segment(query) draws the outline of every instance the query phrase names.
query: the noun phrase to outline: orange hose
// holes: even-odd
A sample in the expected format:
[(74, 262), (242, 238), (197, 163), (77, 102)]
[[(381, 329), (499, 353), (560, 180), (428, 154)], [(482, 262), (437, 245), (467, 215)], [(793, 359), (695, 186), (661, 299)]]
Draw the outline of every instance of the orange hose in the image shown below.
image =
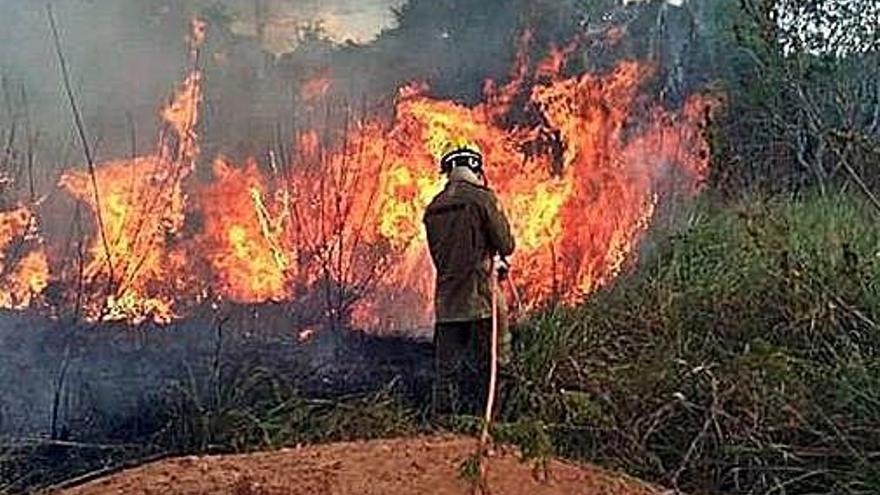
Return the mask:
[(498, 321), (498, 276), (493, 262), (491, 281), (492, 303), (492, 324), (491, 343), (490, 376), (485, 412), (480, 441), (478, 454), (479, 458), (480, 486), (486, 488), (486, 466), (484, 460), (488, 444), (491, 438), (490, 433), (490, 426), (493, 418), (493, 414), (497, 383), (498, 345), (499, 322)]

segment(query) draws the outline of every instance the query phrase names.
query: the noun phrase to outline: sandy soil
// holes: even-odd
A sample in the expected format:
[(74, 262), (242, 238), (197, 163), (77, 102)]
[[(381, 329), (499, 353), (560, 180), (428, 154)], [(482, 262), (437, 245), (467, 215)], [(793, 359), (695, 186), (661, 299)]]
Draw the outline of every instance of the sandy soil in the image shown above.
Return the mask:
[[(58, 495), (108, 495), (113, 494), (188, 495), (203, 494), (254, 495), (309, 494), (360, 495), (436, 494), (461, 495), (470, 493), (469, 484), (458, 475), (461, 462), (475, 451), (475, 439), (447, 436), (336, 444), (245, 455), (179, 458), (146, 465), (58, 493)], [(554, 461), (549, 466), (549, 482), (537, 482), (531, 465), (520, 461), (513, 449), (504, 449), (495, 453), (489, 464), (489, 482), (492, 495), (658, 495), (659, 491), (641, 482), (595, 468)]]

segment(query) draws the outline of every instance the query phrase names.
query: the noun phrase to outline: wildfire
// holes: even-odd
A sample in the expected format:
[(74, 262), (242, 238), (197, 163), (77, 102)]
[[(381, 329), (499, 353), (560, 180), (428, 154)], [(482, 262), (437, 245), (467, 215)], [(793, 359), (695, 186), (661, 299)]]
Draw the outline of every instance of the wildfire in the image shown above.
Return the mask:
[[(564, 75), (566, 60), (578, 48), (574, 43), (554, 50), (531, 70), (526, 48), (532, 37), (526, 32), (508, 85), (486, 82), (484, 102), (473, 107), (433, 98), (426, 84), (412, 84), (400, 89), (394, 119), (356, 121), (338, 144), (324, 143), (314, 130), (296, 136), (296, 151), (285, 166), (262, 166), (255, 158), (239, 166), (222, 157), (215, 158), (210, 181), (197, 179), (192, 172), (199, 150), (196, 128), (202, 81), (197, 70), (187, 77), (171, 104), (161, 114), (166, 127), (156, 155), (98, 165), (94, 177), (85, 172), (67, 173), (59, 185), (90, 211), (91, 226), (80, 277), (88, 294), (83, 312), (92, 320), (171, 321), (206, 300), (254, 304), (311, 298), (331, 321), (369, 328), (415, 328), (430, 323), (433, 275), (421, 220), (425, 206), (444, 185), (435, 161), (445, 141), (462, 135), (478, 143), (485, 154), (489, 179), (509, 215), (520, 248), (512, 261), (518, 290), (529, 308), (552, 302), (575, 303), (618, 275), (649, 224), (672, 175), (692, 193), (698, 190), (708, 171), (708, 148), (699, 128), (709, 102), (693, 96), (680, 112), (649, 106), (638, 90), (652, 68), (627, 60), (606, 74)], [(68, 264), (37, 249), (22, 257), (2, 258), (2, 307), (25, 307), (52, 281), (72, 280)], [(24, 209), (0, 216), (0, 248), (5, 253), (37, 223), (30, 212)], [(303, 96), (311, 98), (330, 90), (330, 81), (320, 78), (303, 88)], [(204, 39), (202, 26), (191, 41), (195, 47)], [(523, 115), (512, 125), (508, 115)]]
[(36, 295), (40, 294), (48, 285), (49, 273), (48, 260), (36, 233), (36, 218), (30, 210), (25, 207), (19, 207), (11, 211), (0, 213), (0, 308), (21, 309), (28, 307)]
[(206, 272), (214, 275), (210, 282), (216, 292), (234, 301), (244, 303), (257, 303), (287, 298), (289, 289), (287, 274), (289, 254), (281, 246), (279, 237), (282, 226), (273, 220), (264, 202), (266, 187), (261, 182), (262, 178), (255, 161), (251, 161), (243, 168), (235, 168), (222, 158), (217, 158), (213, 167), (214, 181), (198, 189), (194, 198), (204, 219), (203, 233), (195, 240), (196, 250), (209, 263), (210, 269)]
[[(65, 279), (82, 281), (86, 290), (84, 302), (81, 294), (74, 295), (84, 306), (84, 315), (95, 320), (143, 322), (149, 318), (159, 323), (168, 323), (176, 317), (177, 295), (188, 293), (193, 286), (186, 275), (190, 254), (176, 246), (186, 219), (184, 181), (192, 171), (199, 150), (195, 128), (201, 96), (200, 73), (194, 72), (187, 77), (171, 103), (161, 112), (165, 126), (157, 154), (129, 160), (115, 161), (96, 167), (94, 177), (85, 171), (70, 172), (61, 177), (59, 186), (88, 207), (95, 222), (82, 267), (76, 267), (58, 260), (54, 272)], [(70, 274), (70, 269), (81, 269), (81, 274)]]

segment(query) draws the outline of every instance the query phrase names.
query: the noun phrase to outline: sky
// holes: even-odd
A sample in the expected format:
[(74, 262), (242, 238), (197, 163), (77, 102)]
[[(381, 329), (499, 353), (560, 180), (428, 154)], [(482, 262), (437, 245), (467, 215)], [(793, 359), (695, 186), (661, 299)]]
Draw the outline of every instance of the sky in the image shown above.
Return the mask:
[[(267, 48), (275, 52), (287, 51), (293, 47), (297, 28), (305, 23), (320, 22), (334, 40), (341, 42), (348, 40), (363, 43), (371, 41), (384, 29), (393, 26), (394, 20), (392, 9), (401, 6), (406, 0), (263, 0), (268, 14), (267, 33)], [(236, 11), (240, 19), (236, 27), (240, 32), (252, 32), (254, 28), (254, 10), (251, 2), (229, 1), (229, 5)]]

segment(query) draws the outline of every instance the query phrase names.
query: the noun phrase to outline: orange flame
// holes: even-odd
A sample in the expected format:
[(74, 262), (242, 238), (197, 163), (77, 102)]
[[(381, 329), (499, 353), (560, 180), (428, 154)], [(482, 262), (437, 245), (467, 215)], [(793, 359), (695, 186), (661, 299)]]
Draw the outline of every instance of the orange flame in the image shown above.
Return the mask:
[(200, 73), (194, 72), (187, 77), (171, 103), (161, 114), (166, 125), (158, 154), (127, 160), (110, 162), (96, 168), (93, 185), (91, 176), (85, 171), (68, 172), (63, 176), (58, 184), (76, 199), (88, 205), (93, 212), (101, 211), (100, 222), (96, 222), (97, 233), (90, 240), (83, 275), (90, 290), (83, 313), (95, 320), (141, 322), (148, 319), (167, 324), (178, 314), (174, 310), (178, 293), (187, 293), (189, 281), (185, 278), (188, 255), (173, 246), (185, 222), (185, 197), (183, 182), (192, 171), (198, 152), (198, 143), (195, 128), (201, 96)]
[(0, 308), (9, 309), (23, 309), (31, 305), (35, 296), (39, 295), (48, 286), (49, 270), (47, 256), (36, 234), (36, 217), (27, 207), (19, 207), (13, 210), (0, 213)]
[[(555, 49), (531, 71), (526, 51), (532, 35), (528, 32), (521, 38), (519, 55), (509, 84), (486, 83), (484, 102), (472, 107), (430, 97), (426, 83), (413, 83), (399, 90), (394, 119), (356, 121), (338, 145), (330, 146), (313, 130), (299, 133), (291, 163), (264, 167), (254, 158), (239, 167), (221, 156), (214, 160), (212, 179), (202, 182), (190, 176), (200, 151), (195, 130), (201, 98), (201, 74), (191, 73), (162, 115), (166, 127), (156, 155), (101, 165), (95, 175), (106, 244), (95, 221), (82, 274), (89, 292), (84, 313), (93, 320), (153, 321), (167, 323), (209, 298), (247, 304), (309, 300), (332, 321), (367, 328), (417, 328), (430, 324), (434, 274), (427, 251), (421, 218), (425, 207), (444, 184), (436, 165), (437, 155), (447, 141), (463, 136), (479, 144), (485, 155), (489, 179), (509, 215), (520, 248), (513, 259), (518, 290), (530, 309), (552, 302), (575, 303), (618, 276), (649, 224), (672, 175), (691, 193), (698, 191), (708, 171), (708, 146), (701, 134), (701, 121), (710, 102), (700, 96), (689, 99), (680, 113), (650, 105), (638, 91), (653, 69), (634, 61), (621, 62), (611, 73), (564, 77), (565, 60), (575, 51), (576, 43)], [(62, 279), (64, 260), (48, 260), (39, 248), (2, 273), (16, 282), (3, 283), (0, 306), (14, 309), (27, 303), (53, 279)], [(97, 216), (99, 208), (89, 174), (74, 171), (61, 178), (61, 186)], [(0, 246), (4, 250), (33, 223), (27, 210), (0, 217)]]
[(287, 285), (288, 255), (278, 242), (278, 232), (281, 227), (272, 218), (264, 203), (266, 191), (254, 161), (249, 161), (245, 167), (240, 169), (233, 168), (224, 158), (218, 158), (214, 164), (214, 182), (199, 188), (194, 198), (204, 219), (203, 233), (196, 240), (196, 250), (206, 259), (215, 278), (212, 282), (213, 288), (218, 294), (239, 303), (255, 303), (287, 298)]

